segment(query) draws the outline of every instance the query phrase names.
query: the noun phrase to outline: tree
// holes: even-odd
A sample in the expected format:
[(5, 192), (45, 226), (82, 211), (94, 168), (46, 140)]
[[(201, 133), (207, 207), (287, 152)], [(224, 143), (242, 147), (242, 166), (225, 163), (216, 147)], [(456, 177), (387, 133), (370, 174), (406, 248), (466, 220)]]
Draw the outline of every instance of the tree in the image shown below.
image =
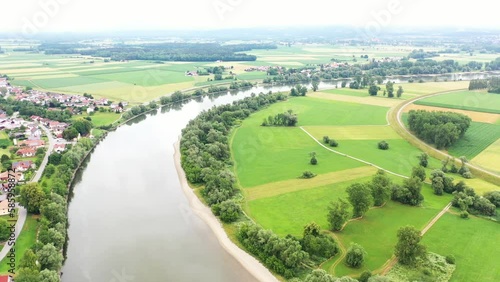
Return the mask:
[(84, 136), (90, 133), (90, 131), (92, 128), (92, 123), (86, 119), (80, 118), (73, 122), (72, 127), (73, 127), (83, 136)]
[(387, 94), (389, 98), (393, 98), (394, 96), (394, 83), (390, 81), (389, 80), (386, 84), (386, 86)]
[(378, 94), (379, 88), (377, 85), (373, 84), (371, 85), (370, 86), (368, 90), (368, 93), (372, 96), (376, 96)]
[(329, 144), (330, 139), (329, 136), (323, 136), (323, 142), (327, 144)]
[(16, 282), (40, 282), (39, 277), (39, 271), (35, 269), (27, 268), (21, 268), (17, 271), (15, 279)]
[(389, 145), (384, 139), (382, 142), (381, 140), (378, 144), (378, 148), (382, 150), (387, 150), (389, 149)]
[(6, 219), (0, 218), (0, 242), (6, 241), (10, 236), (11, 232), (9, 224)]
[(228, 223), (234, 222), (238, 219), (242, 212), (240, 205), (233, 200), (227, 200), (212, 206), (212, 210), (215, 215), (219, 216), (222, 221)]
[(335, 202), (331, 202), (328, 208), (328, 213), (327, 218), (330, 225), (330, 229), (334, 231), (340, 231), (351, 215), (349, 209), (349, 205), (344, 199), (340, 198)]
[(319, 84), (317, 81), (313, 81), (312, 84), (312, 88), (313, 92), (316, 92), (318, 90)]
[(52, 243), (57, 249), (62, 249), (63, 246), (65, 242), (65, 238), (63, 234), (58, 231), (54, 228), (46, 229), (48, 228), (44, 228), (40, 231), (39, 235), (39, 239), (44, 245)]
[(62, 157), (62, 155), (56, 152), (50, 154), (48, 160), (48, 164), (57, 165), (59, 165)]
[(371, 190), (374, 201), (374, 206), (382, 206), (390, 198), (392, 181), (388, 176), (383, 170), (378, 170), (376, 174), (372, 178), (370, 185)]
[(43, 269), (39, 274), (38, 282), (60, 282), (60, 278), (57, 272), (53, 270)]
[(19, 267), (22, 268), (26, 268), (36, 270), (38, 271), (37, 258), (34, 252), (30, 249), (29, 249), (27, 250), (26, 250), (20, 260)]
[(349, 267), (358, 268), (363, 264), (366, 255), (366, 251), (363, 248), (363, 247), (358, 244), (352, 243), (348, 249), (346, 255), (346, 263)]
[(40, 214), (40, 208), (42, 204), (45, 199), (45, 195), (42, 190), (38, 183), (30, 183), (23, 185), (20, 189), (20, 196), (19, 200), (20, 204), (26, 208), (28, 212), (36, 214)]
[(315, 269), (309, 274), (308, 274), (304, 280), (304, 282), (336, 282), (337, 280), (338, 279), (334, 277), (326, 272), (325, 270), (321, 269)]
[(404, 92), (403, 88), (401, 87), (403, 86), (399, 86), (397, 92), (397, 97), (400, 98)]
[(55, 165), (52, 164), (48, 164), (45, 168), (44, 172), (45, 176), (49, 178), (54, 174), (56, 169)]
[(419, 243), (421, 239), (420, 232), (412, 226), (407, 226), (399, 229), (397, 234), (398, 240), (395, 249), (395, 254), (398, 259), (399, 263), (410, 266), (415, 265), (417, 258), (424, 256), (426, 253), (426, 247), (420, 244)]
[(313, 222), (312, 222), (304, 226), (303, 237), (308, 236), (306, 235), (319, 236), (320, 234), (321, 228), (317, 223)]
[(359, 282), (368, 282), (369, 278), (372, 277), (372, 273), (369, 271), (364, 271), (360, 276), (358, 279)]
[(37, 254), (38, 256), (38, 260), (41, 266), (42, 271), (44, 269), (54, 270), (56, 271), (60, 269), (62, 265), (63, 257), (62, 253), (52, 244), (48, 244), (43, 246), (41, 250), (39, 250)]
[(11, 157), (7, 156), (9, 155), (3, 154), (0, 159), (0, 162), (3, 163), (11, 159), (9, 158)]
[(422, 166), (412, 167), (412, 172), (411, 177), (416, 177), (420, 179), (421, 181), (425, 181), (426, 177), (426, 173), (424, 167)]
[(428, 162), (428, 155), (424, 152), (422, 153), (417, 157), (419, 160), (419, 165), (425, 168), (426, 166), (427, 168)]
[(310, 160), (310, 164), (315, 165), (319, 162), (317, 161), (316, 157), (316, 153), (315, 152), (311, 152), (310, 154), (311, 158)]
[(71, 126), (67, 128), (63, 131), (63, 138), (69, 141), (69, 140), (73, 140), (73, 139), (78, 137), (78, 131), (72, 126)]
[(487, 192), (482, 196), (488, 200), (498, 208), (499, 206), (500, 208), (500, 191), (491, 191)]
[(353, 217), (362, 217), (369, 209), (373, 202), (373, 197), (372, 197), (370, 188), (365, 184), (358, 183), (354, 183), (347, 188), (346, 191), (348, 194), (348, 199), (353, 207)]

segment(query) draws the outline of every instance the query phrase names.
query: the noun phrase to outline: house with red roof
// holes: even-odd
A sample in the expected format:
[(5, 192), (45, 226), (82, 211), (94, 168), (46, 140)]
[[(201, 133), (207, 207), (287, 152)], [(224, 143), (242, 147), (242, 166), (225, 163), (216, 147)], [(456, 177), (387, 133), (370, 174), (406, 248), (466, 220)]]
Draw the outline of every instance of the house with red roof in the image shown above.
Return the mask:
[(1, 276), (0, 277), (0, 282), (13, 282), (13, 280), (11, 276), (9, 275), (3, 275)]
[(43, 140), (24, 140), (19, 142), (18, 145), (22, 147), (29, 147), (37, 149), (45, 146), (45, 141)]
[(20, 149), (16, 152), (16, 154), (22, 157), (31, 157), (35, 156), (36, 152), (36, 149), (29, 147), (28, 148), (24, 148)]
[(64, 144), (55, 144), (54, 147), (54, 151), (60, 153), (64, 151), (65, 149), (66, 144), (62, 143)]
[(31, 168), (34, 168), (35, 166), (34, 162), (29, 160), (27, 161), (23, 161), (13, 162), (12, 165), (12, 169), (14, 169), (16, 171), (25, 171)]

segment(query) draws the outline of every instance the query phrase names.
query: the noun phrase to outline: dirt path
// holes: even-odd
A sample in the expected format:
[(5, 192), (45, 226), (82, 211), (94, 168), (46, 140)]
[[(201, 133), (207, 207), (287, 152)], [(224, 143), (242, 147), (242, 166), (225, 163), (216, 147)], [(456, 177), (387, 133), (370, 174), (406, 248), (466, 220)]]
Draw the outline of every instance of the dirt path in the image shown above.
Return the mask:
[[(422, 230), (420, 234), (422, 237), (444, 214), (448, 211), (452, 204), (450, 203), (442, 209)], [(386, 275), (390, 270), (397, 262), (397, 257), (393, 256), (388, 263), (387, 263), (383, 266), (381, 271), (381, 275)]]

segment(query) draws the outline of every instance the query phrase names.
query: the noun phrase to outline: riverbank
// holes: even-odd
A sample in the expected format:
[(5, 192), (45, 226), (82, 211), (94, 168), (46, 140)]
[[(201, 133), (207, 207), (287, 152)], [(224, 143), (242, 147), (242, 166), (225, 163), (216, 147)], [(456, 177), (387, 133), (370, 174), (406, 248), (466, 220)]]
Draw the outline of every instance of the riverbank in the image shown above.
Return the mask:
[(203, 204), (188, 184), (184, 171), (181, 166), (180, 145), (180, 138), (174, 145), (175, 152), (174, 157), (175, 166), (182, 189), (189, 202), (192, 209), (210, 228), (226, 252), (232, 256), (252, 275), (259, 281), (278, 281), (267, 268), (256, 259), (241, 249), (230, 240), (218, 219), (215, 217), (210, 208)]

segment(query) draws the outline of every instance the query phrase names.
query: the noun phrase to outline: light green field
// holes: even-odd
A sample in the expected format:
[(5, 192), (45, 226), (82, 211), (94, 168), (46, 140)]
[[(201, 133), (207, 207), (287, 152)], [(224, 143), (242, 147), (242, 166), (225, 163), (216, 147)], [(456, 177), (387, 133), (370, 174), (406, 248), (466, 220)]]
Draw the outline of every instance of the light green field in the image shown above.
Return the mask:
[(493, 113), (500, 113), (500, 95), (496, 94), (492, 94), (482, 91), (459, 91), (461, 92), (456, 92), (423, 99), (414, 103), (416, 104), (432, 106), (458, 109), (475, 111)]
[[(27, 250), (35, 244), (39, 224), (34, 216), (28, 215), (27, 217), (21, 233), (15, 242), (16, 266), (19, 266), (19, 263), (26, 250)], [(0, 263), (0, 273), (6, 274), (10, 268), (8, 264), (8, 258), (4, 258)], [(15, 269), (18, 270), (18, 268)]]
[(451, 282), (466, 281), (500, 281), (500, 269), (498, 266), (498, 255), (500, 252), (500, 227), (498, 223), (474, 217), (467, 220), (462, 219), (458, 216), (447, 213), (432, 227), (424, 237), (422, 241), (427, 247), (429, 251), (445, 255), (454, 255), (456, 259), (456, 263), (457, 267), (452, 276)]
[(500, 138), (500, 125), (476, 122), (472, 122), (464, 137), (460, 139), (448, 149), (448, 152), (455, 157), (466, 156), (469, 161), (479, 154), (489, 146), (495, 142)]
[(458, 90), (467, 89), (469, 85), (469, 81), (449, 81), (447, 82), (437, 82), (415, 83), (408, 83), (402, 84), (404, 91), (402, 98), (405, 98), (405, 96), (414, 96), (412, 97), (418, 96), (440, 92)]
[(340, 88), (336, 89), (322, 90), (322, 92), (332, 94), (344, 95), (351, 96), (366, 97), (370, 96), (367, 89), (357, 89), (343, 88)]
[[(94, 114), (90, 116), (92, 124), (96, 127), (107, 125), (111, 124), (116, 121), (120, 118), (121, 114), (106, 112), (95, 112)], [(74, 120), (85, 117), (88, 117), (87, 113), (84, 113), (80, 115), (75, 115), (71, 118)]]
[(362, 126), (304, 126), (303, 128), (317, 139), (322, 141), (323, 136), (328, 136), (333, 139), (338, 140), (342, 140), (346, 139), (351, 140), (379, 140), (398, 139), (402, 138), (389, 126), (385, 125), (380, 125), (366, 126), (360, 125)]
[(472, 163), (497, 172), (498, 173), (500, 173), (500, 139), (499, 139), (491, 145), (489, 146), (479, 154), (471, 160)]

